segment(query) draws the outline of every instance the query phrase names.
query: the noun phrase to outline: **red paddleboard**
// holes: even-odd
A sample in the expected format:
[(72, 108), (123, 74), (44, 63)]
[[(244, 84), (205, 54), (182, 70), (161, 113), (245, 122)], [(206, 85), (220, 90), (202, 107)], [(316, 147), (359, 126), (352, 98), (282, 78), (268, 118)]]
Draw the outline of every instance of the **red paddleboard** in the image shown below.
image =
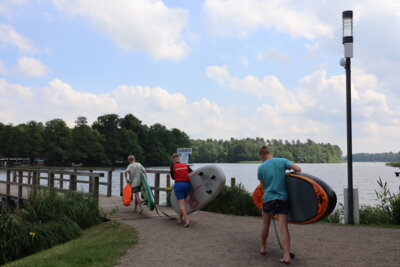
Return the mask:
[(130, 206), (130, 205), (132, 198), (132, 189), (130, 184), (126, 184), (123, 190), (123, 205), (126, 206)]

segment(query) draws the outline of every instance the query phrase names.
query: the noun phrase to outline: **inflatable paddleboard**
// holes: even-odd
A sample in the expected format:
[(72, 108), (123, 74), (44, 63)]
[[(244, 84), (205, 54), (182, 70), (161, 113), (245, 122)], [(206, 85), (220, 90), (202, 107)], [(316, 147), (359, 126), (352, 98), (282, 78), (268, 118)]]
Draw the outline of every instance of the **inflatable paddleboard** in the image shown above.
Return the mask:
[(126, 184), (123, 190), (123, 205), (126, 206), (130, 206), (130, 205), (132, 198), (132, 189), (130, 184)]
[(140, 173), (142, 192), (142, 197), (143, 195), (145, 202), (146, 200), (146, 204), (150, 210), (154, 210), (155, 204), (152, 192), (150, 187), (147, 181), (147, 179), (146, 175), (142, 172)]
[[(289, 198), (290, 209), (288, 218), (289, 223), (302, 224), (308, 224), (316, 222), (329, 215), (335, 208), (337, 200), (335, 192), (322, 180), (314, 176), (305, 173), (295, 172), (286, 173), (286, 180)], [(255, 205), (261, 209), (262, 207), (264, 190), (258, 185), (253, 193), (253, 201)], [(278, 216), (274, 216), (276, 219)]]
[[(186, 210), (188, 214), (189, 214), (204, 207), (212, 201), (222, 190), (225, 184), (226, 178), (224, 173), (221, 168), (215, 165), (208, 165), (199, 168), (193, 172), (189, 174), (189, 178), (191, 183), (191, 190), (185, 201), (186, 203)], [(178, 203), (174, 191), (172, 191), (171, 196), (171, 206), (177, 214), (180, 214)]]

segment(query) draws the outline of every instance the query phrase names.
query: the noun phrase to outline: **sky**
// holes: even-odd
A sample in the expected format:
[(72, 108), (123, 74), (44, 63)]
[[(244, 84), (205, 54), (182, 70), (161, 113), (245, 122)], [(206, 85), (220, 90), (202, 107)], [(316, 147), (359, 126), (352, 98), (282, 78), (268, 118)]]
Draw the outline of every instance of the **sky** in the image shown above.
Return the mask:
[(347, 149), (345, 70), (339, 63), (344, 54), (342, 39), (342, 11), (354, 10), (354, 56), (351, 61), (352, 97), (352, 141), (353, 153), (400, 152), (400, 51), (400, 0), (325, 0), (321, 1), (271, 0), (112, 0), (0, 0), (0, 123), (15, 125), (33, 120), (44, 122), (60, 117), (72, 128), (78, 116), (85, 116), (90, 124), (100, 116), (107, 114), (117, 114), (121, 117), (131, 113), (148, 126), (159, 122), (169, 129), (178, 128), (193, 138), (207, 139), (254, 138), (312, 141), (339, 145), (345, 154)]

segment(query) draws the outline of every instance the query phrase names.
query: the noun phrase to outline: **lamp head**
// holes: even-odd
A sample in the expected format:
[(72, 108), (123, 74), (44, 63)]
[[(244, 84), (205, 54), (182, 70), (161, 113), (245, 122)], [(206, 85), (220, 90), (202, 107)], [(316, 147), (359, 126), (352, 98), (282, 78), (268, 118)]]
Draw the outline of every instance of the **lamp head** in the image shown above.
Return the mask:
[(352, 58), (353, 56), (353, 11), (349, 10), (347, 11), (343, 11), (342, 15), (343, 29), (343, 35), (344, 53), (346, 58)]

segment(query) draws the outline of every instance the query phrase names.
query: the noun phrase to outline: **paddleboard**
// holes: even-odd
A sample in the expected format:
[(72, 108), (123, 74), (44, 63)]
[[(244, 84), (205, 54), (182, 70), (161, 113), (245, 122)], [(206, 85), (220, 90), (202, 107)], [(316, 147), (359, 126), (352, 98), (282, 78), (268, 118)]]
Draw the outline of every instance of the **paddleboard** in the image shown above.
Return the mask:
[[(212, 201), (222, 190), (225, 184), (226, 178), (224, 173), (221, 168), (215, 165), (207, 165), (197, 169), (191, 173), (189, 175), (191, 186), (191, 190), (186, 199), (185, 200), (186, 210), (188, 214), (189, 214), (204, 207)], [(180, 212), (177, 199), (175, 195), (174, 191), (172, 191), (171, 196), (171, 206), (178, 215)]]
[[(289, 223), (302, 224), (308, 224), (316, 222), (329, 215), (335, 208), (337, 201), (336, 195), (329, 185), (328, 185), (323, 181), (315, 176), (299, 172), (286, 173), (286, 182), (289, 198), (289, 203), (290, 207), (288, 219)], [(253, 193), (253, 201), (255, 205), (261, 209), (262, 207), (264, 190), (258, 185)], [(278, 216), (274, 216), (274, 218), (278, 218)]]
[(154, 210), (155, 204), (152, 192), (147, 180), (147, 176), (142, 172), (141, 171), (140, 175), (142, 191), (142, 195), (145, 201), (147, 206), (150, 210)]
[(126, 206), (130, 206), (130, 205), (132, 198), (132, 189), (130, 184), (126, 184), (123, 190), (123, 205)]

